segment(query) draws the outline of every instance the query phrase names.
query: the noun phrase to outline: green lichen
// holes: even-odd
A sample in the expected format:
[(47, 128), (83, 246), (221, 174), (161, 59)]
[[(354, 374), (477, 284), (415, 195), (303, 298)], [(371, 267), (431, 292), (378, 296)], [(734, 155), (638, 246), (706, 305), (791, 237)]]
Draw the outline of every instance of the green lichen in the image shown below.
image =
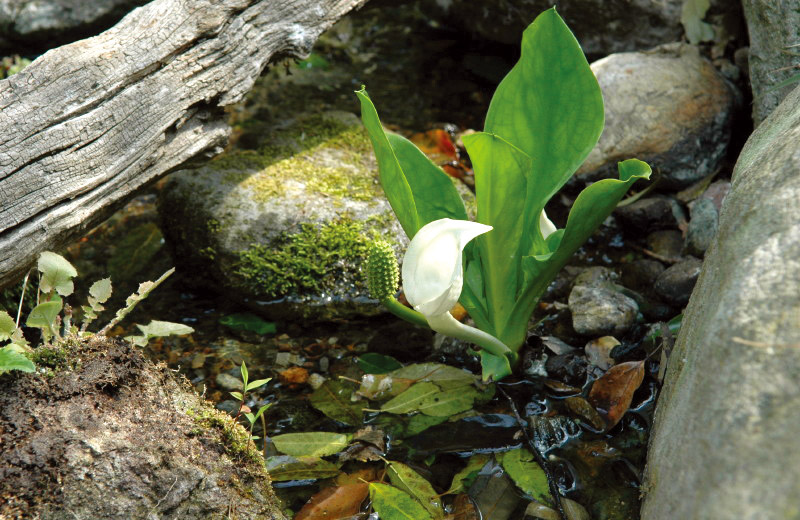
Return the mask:
[[(378, 237), (375, 230), (366, 230), (364, 222), (343, 218), (320, 226), (304, 223), (298, 233), (283, 233), (272, 245), (254, 244), (250, 249), (240, 252), (237, 273), (252, 292), (268, 298), (277, 298), (294, 293), (311, 293), (318, 294), (332, 289), (342, 274), (342, 264), (360, 265), (365, 262), (371, 240)], [(363, 289), (364, 280), (356, 280), (357, 287)]]
[(212, 167), (225, 171), (224, 180), (254, 190), (256, 201), (267, 202), (284, 194), (287, 180), (293, 180), (304, 183), (307, 191), (326, 194), (337, 199), (344, 197), (354, 200), (369, 201), (382, 194), (369, 162), (372, 155), (371, 144), (366, 130), (359, 125), (351, 124), (326, 114), (306, 117), (294, 126), (277, 134), (274, 140), (257, 151), (245, 150), (229, 152), (211, 162)]

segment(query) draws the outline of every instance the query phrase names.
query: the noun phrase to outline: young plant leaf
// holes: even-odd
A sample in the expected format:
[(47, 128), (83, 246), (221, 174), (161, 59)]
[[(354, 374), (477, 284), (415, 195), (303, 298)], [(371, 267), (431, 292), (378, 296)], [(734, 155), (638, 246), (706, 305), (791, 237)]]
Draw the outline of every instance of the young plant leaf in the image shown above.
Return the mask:
[(640, 386), (643, 380), (645, 371), (644, 366), (644, 360), (621, 363), (612, 367), (601, 377), (594, 382), (588, 396), (588, 400), (606, 421), (606, 431), (614, 427), (620, 420), (631, 404), (635, 390)]
[(63, 257), (55, 253), (45, 251), (40, 254), (37, 265), (38, 270), (42, 273), (40, 283), (40, 290), (45, 293), (50, 293), (55, 290), (62, 296), (69, 296), (74, 290), (74, 286), (72, 278), (77, 276), (77, 272), (70, 262)]
[(287, 455), (269, 457), (266, 461), (266, 468), (272, 481), (283, 481), (317, 479), (323, 479), (337, 476), (340, 472), (336, 465), (332, 463), (319, 458), (311, 457), (302, 457), (298, 458)]
[(395, 487), (389, 485), (377, 483), (369, 483), (369, 492), (373, 507), (382, 520), (434, 520), (430, 514), (420, 503), (407, 493)]
[(502, 453), (501, 464), (511, 478), (521, 490), (538, 501), (547, 504), (554, 504), (550, 492), (548, 480), (544, 471), (536, 462), (529, 450), (521, 448)]
[(401, 225), (411, 239), (423, 225), (438, 219), (447, 218), (467, 220), (467, 214), (462, 201), (451, 179), (411, 142), (401, 136), (384, 131), (375, 108), (364, 88), (356, 92), (361, 102), (362, 120), (372, 142), (379, 167), (381, 185)]
[(403, 367), (402, 364), (394, 358), (376, 353), (368, 352), (358, 357), (357, 360), (358, 367), (367, 374), (384, 374)]
[(240, 367), (240, 371), (242, 376), (243, 384), (243, 388), (247, 389), (246, 388), (248, 383), (248, 371), (246, 365), (246, 364), (243, 360), (242, 363)]
[(308, 432), (304, 433), (296, 433), (277, 435), (271, 438), (274, 443), (277, 450), (283, 453), (297, 457), (322, 457), (338, 453), (347, 447), (349, 440), (348, 435), (329, 432)]
[(233, 391), (234, 392), (230, 392), (230, 395), (234, 397), (236, 400), (241, 401), (243, 400), (243, 396), (241, 392)]
[(153, 320), (147, 325), (136, 324), (143, 334), (140, 336), (131, 335), (124, 338), (139, 346), (144, 347), (150, 339), (158, 337), (164, 337), (172, 335), (184, 335), (194, 333), (194, 328), (182, 324), (171, 322)]
[(335, 420), (351, 426), (361, 426), (363, 419), (363, 410), (366, 406), (364, 401), (353, 402), (351, 399), (353, 392), (352, 388), (340, 381), (334, 381), (328, 380), (310, 395), (310, 401), (313, 406), (327, 416)]
[(16, 330), (16, 325), (14, 319), (5, 311), (0, 311), (0, 341), (4, 341), (12, 338)]
[(246, 385), (245, 390), (245, 391), (249, 391), (260, 387), (264, 385), (269, 382), (272, 378), (265, 378), (267, 379), (262, 379), (251, 382)]
[(126, 300), (126, 305), (118, 311), (113, 319), (102, 329), (97, 333), (100, 335), (105, 335), (134, 309), (138, 303), (145, 299), (152, 291), (167, 279), (170, 275), (174, 273), (175, 269), (171, 268), (154, 282), (150, 281), (144, 282), (139, 285), (137, 292), (129, 296)]
[(48, 341), (50, 336), (56, 335), (55, 324), (57, 318), (62, 308), (63, 302), (59, 297), (54, 300), (42, 303), (33, 308), (26, 321), (26, 326), (41, 328)]
[(25, 355), (15, 350), (13, 346), (7, 346), (0, 348), (0, 374), (8, 371), (15, 370), (26, 372), (35, 372), (35, 366), (33, 362), (28, 359)]
[[(112, 293), (112, 284), (110, 278), (104, 278), (93, 283), (89, 290), (89, 294), (99, 304), (105, 303), (110, 297)], [(95, 310), (102, 310), (102, 306), (101, 308)]]
[(393, 461), (388, 463), (387, 473), (393, 485), (414, 497), (431, 515), (434, 519), (439, 519), (444, 516), (444, 512), (441, 501), (438, 497), (435, 491), (429, 482), (408, 466), (399, 462)]

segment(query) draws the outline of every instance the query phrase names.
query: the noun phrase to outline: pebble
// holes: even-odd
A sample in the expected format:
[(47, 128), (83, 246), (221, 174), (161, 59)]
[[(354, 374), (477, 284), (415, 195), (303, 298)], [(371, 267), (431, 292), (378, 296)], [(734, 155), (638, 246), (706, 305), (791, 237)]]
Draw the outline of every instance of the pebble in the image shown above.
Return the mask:
[(687, 303), (701, 271), (702, 263), (699, 259), (692, 257), (687, 257), (686, 259), (673, 265), (664, 271), (657, 279), (654, 287), (657, 294), (669, 302), (676, 305), (684, 305)]
[(699, 257), (703, 256), (713, 240), (718, 230), (719, 216), (717, 209), (713, 201), (707, 198), (699, 198), (693, 205), (691, 209), (691, 219), (689, 223), (687, 231), (685, 248), (688, 253)]
[(217, 386), (226, 390), (233, 391), (241, 391), (242, 387), (242, 380), (238, 378), (227, 373), (219, 373), (215, 379)]
[(607, 288), (599, 287), (575, 286), (571, 292), (568, 300), (570, 309), (572, 313), (572, 323), (575, 330), (578, 334), (589, 336), (621, 335), (628, 331), (635, 323), (639, 309), (635, 301), (631, 298)]
[(621, 281), (624, 286), (630, 289), (643, 293), (650, 292), (657, 277), (666, 269), (664, 265), (656, 260), (646, 259), (638, 259), (628, 264), (621, 264)]
[(676, 230), (661, 230), (650, 233), (646, 238), (647, 249), (662, 257), (669, 258), (680, 258), (684, 245), (684, 240), (680, 232)]

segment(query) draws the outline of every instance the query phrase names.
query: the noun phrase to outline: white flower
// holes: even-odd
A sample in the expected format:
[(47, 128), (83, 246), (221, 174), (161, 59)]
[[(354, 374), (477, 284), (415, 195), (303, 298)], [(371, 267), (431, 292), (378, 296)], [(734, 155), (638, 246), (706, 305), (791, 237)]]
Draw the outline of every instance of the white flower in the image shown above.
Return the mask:
[(403, 285), (405, 296), (414, 309), (424, 315), (431, 328), (440, 333), (475, 343), (498, 355), (509, 349), (500, 340), (483, 331), (463, 324), (453, 318), (449, 311), (458, 301), (463, 285), (462, 252), (467, 243), (474, 238), (492, 230), (491, 226), (464, 220), (454, 220), (445, 218), (430, 223), (422, 227), (413, 238), (406, 252), (402, 268)]
[(550, 221), (546, 214), (544, 210), (541, 211), (539, 224), (541, 233), (544, 239), (547, 239), (548, 236), (557, 230), (556, 226)]

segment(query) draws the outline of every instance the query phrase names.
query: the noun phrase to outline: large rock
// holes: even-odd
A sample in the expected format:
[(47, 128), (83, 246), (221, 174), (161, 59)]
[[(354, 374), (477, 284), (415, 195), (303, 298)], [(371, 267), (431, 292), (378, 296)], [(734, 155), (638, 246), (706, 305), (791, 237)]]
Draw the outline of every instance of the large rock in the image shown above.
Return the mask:
[(735, 99), (732, 88), (708, 61), (701, 57), (696, 47), (684, 44), (669, 44), (644, 52), (614, 54), (591, 64), (603, 92), (606, 121), (600, 140), (577, 173), (592, 178), (616, 176), (616, 162), (634, 157), (647, 161), (664, 176), (664, 185), (673, 188), (685, 187), (715, 171), (724, 157), (730, 138), (730, 125)]
[(796, 82), (776, 88), (780, 84), (797, 74), (797, 45), (800, 41), (800, 2), (796, 0), (742, 0), (750, 41), (749, 64), (750, 80), (753, 93), (753, 119), (757, 125), (766, 118), (771, 112), (792, 90), (796, 86)]
[(162, 191), (159, 205), (165, 237), (175, 253), (175, 260), (187, 274), (194, 275), (195, 285), (205, 289), (216, 288), (236, 298), (256, 303), (273, 319), (323, 319), (378, 312), (380, 307), (368, 298), (362, 273), (368, 241), (378, 236), (403, 244), (405, 236), (395, 218), (378, 182), (376, 164), (368, 136), (355, 115), (343, 112), (327, 112), (301, 117), (272, 132), (267, 144), (258, 151), (249, 150), (230, 152), (198, 170), (185, 170), (172, 175)]
[[(680, 22), (682, 0), (562, 0), (557, 3), (558, 11), (575, 34), (586, 54), (597, 57), (619, 52), (646, 49), (660, 44), (678, 40), (683, 32)], [(422, 2), (428, 12), (443, 19), (447, 23), (459, 24), (466, 30), (478, 33), (481, 37), (507, 44), (518, 45), (523, 31), (537, 15), (555, 4), (552, 0), (431, 0)]]
[(243, 427), (199, 397), (184, 378), (178, 379), (165, 365), (155, 366), (132, 343), (97, 336), (82, 342), (72, 341), (54, 348), (37, 347), (33, 354), (39, 370), (32, 374), (8, 373), (0, 377), (0, 518), (64, 520), (79, 518), (113, 520), (204, 520), (214, 518), (231, 518), (230, 511), (236, 511), (236, 518), (252, 520), (284, 519), (272, 490), (262, 457)]
[(797, 519), (800, 496), (800, 293), (800, 209), (796, 202), (800, 197), (800, 88), (796, 88), (755, 131), (746, 144), (734, 170), (731, 190), (722, 206), (717, 237), (706, 254), (704, 267), (683, 318), (683, 325), (670, 357), (664, 388), (657, 406), (644, 487), (643, 519), (688, 518), (719, 519)]
[(0, 53), (12, 53), (27, 54), (31, 52), (38, 52), (99, 33), (115, 23), (134, 7), (146, 4), (149, 0), (0, 0)]

